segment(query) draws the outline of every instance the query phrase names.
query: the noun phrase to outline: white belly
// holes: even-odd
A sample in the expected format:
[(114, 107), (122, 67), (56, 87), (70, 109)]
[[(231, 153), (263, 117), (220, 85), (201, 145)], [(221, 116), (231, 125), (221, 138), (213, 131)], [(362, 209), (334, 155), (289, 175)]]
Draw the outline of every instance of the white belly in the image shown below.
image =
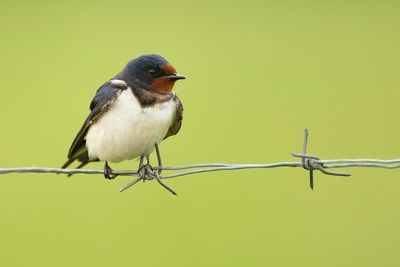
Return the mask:
[(86, 136), (86, 144), (90, 158), (105, 161), (118, 162), (144, 155), (148, 155), (153, 151), (155, 143), (160, 143), (166, 135), (174, 119), (176, 112), (176, 104), (172, 99), (156, 106), (142, 108), (129, 87), (127, 90), (123, 91), (114, 104), (101, 117), (98, 121), (91, 125)]

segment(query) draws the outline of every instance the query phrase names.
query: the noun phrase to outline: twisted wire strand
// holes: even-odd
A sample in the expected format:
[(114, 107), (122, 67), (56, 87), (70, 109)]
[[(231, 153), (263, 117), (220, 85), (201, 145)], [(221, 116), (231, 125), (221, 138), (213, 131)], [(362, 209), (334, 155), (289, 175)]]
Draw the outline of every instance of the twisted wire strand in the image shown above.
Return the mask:
[[(313, 171), (319, 171), (325, 174), (339, 176), (351, 176), (347, 173), (327, 171), (327, 169), (358, 167), (375, 168), (392, 169), (396, 169), (400, 168), (400, 159), (391, 159), (387, 160), (379, 159), (321, 159), (320, 157), (307, 154), (308, 136), (308, 131), (306, 128), (304, 138), (303, 153), (292, 153), (292, 156), (300, 158), (300, 161), (291, 162), (291, 161), (262, 164), (235, 164), (213, 163), (193, 164), (181, 166), (154, 167), (151, 169), (147, 168), (144, 177), (140, 177), (140, 174), (135, 170), (113, 171), (119, 176), (134, 176), (138, 177), (133, 180), (125, 186), (121, 188), (121, 192), (127, 189), (141, 180), (151, 180), (155, 179), (163, 186), (172, 193), (176, 194), (173, 190), (166, 186), (162, 179), (168, 179), (195, 174), (221, 171), (251, 169), (262, 169), (284, 167), (293, 167), (291, 168), (301, 167), (309, 172), (310, 180), (310, 187), (314, 188), (314, 178)], [(20, 168), (0, 168), (0, 175), (15, 173), (43, 173), (70, 174), (85, 174), (89, 175), (104, 174), (104, 170), (76, 169), (68, 169), (37, 167), (22, 167)], [(157, 170), (170, 171), (185, 171), (159, 176)]]

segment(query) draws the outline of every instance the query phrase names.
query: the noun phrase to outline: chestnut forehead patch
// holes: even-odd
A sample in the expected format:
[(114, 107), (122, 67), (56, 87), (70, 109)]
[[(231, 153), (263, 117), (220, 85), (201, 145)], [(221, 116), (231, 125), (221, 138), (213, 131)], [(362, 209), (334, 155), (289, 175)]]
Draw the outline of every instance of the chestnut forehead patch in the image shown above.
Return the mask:
[(166, 75), (169, 75), (176, 74), (176, 70), (174, 66), (171, 64), (162, 64), (164, 65), (160, 65), (160, 69), (162, 69)]

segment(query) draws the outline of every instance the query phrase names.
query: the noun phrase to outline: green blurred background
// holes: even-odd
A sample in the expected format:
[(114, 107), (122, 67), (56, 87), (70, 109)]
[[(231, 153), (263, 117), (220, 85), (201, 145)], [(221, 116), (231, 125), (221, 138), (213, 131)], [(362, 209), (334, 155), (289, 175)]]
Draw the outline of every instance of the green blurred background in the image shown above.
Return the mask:
[[(98, 86), (118, 72), (131, 59), (145, 53), (158, 53), (167, 58), (189, 79), (176, 84), (175, 90), (185, 105), (184, 124), (180, 134), (161, 145), (165, 165), (214, 162), (239, 163), (265, 163), (294, 160), (289, 153), (301, 151), (304, 127), (310, 130), (309, 152), (327, 158), (399, 158), (400, 40), (400, 5), (398, 1), (143, 1), (4, 1), (0, 2), (1, 41), (0, 45), (1, 115), (0, 167), (42, 166), (59, 167), (64, 163), (71, 142), (88, 113), (88, 106)], [(101, 176), (77, 175), (70, 178), (53, 174), (15, 174), (0, 176), (0, 266), (399, 266), (400, 234), (400, 172), (395, 170), (351, 169), (352, 178), (316, 176), (316, 190), (309, 191), (307, 173), (300, 169), (283, 168), (210, 173), (167, 180), (168, 184), (180, 194), (176, 198), (154, 182), (142, 183), (123, 193), (118, 190), (131, 179), (125, 176), (109, 182)], [(111, 165), (117, 169), (136, 169), (137, 161)], [(103, 168), (98, 162), (89, 168)]]

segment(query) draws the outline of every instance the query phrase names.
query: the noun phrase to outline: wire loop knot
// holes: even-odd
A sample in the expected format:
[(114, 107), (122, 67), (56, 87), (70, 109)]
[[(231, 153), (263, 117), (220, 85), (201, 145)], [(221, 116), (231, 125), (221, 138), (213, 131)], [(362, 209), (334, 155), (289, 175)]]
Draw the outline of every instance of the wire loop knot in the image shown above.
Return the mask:
[(314, 187), (314, 179), (313, 172), (314, 170), (318, 170), (323, 173), (328, 175), (341, 176), (351, 176), (351, 174), (339, 172), (335, 172), (329, 171), (326, 170), (324, 165), (321, 161), (321, 158), (317, 156), (309, 155), (307, 154), (308, 136), (308, 131), (306, 128), (305, 131), (303, 149), (303, 153), (292, 153), (292, 156), (296, 157), (301, 158), (301, 164), (302, 168), (309, 171), (310, 183), (310, 188), (313, 189)]

